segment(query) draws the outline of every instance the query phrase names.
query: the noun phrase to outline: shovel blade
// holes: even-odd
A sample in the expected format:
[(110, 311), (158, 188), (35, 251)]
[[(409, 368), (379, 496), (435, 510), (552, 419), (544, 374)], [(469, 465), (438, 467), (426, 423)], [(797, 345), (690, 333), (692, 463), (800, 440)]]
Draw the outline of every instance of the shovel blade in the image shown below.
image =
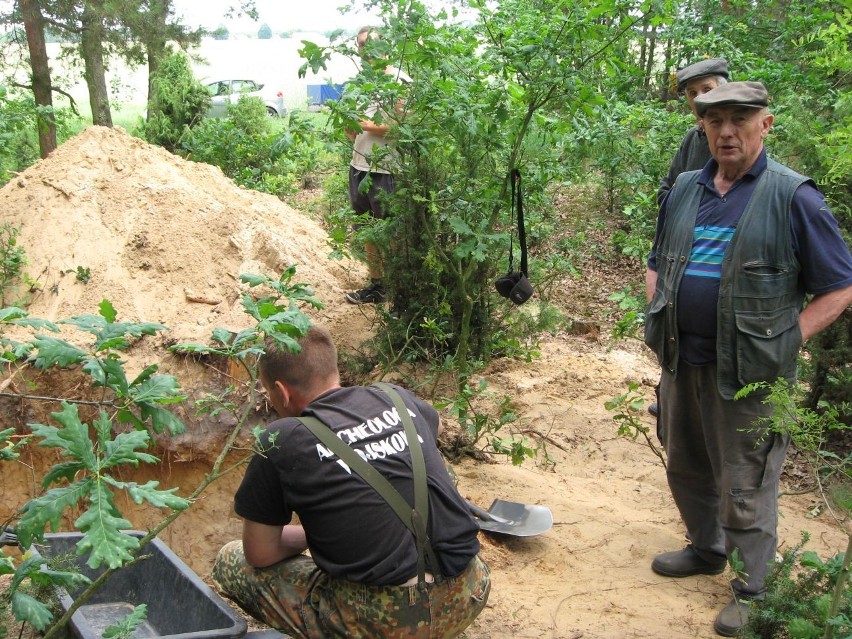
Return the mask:
[(553, 519), (550, 509), (544, 506), (525, 504), (495, 499), (487, 512), (495, 517), (495, 520), (476, 518), (480, 529), (492, 532), (517, 536), (533, 536), (546, 532), (552, 527)]

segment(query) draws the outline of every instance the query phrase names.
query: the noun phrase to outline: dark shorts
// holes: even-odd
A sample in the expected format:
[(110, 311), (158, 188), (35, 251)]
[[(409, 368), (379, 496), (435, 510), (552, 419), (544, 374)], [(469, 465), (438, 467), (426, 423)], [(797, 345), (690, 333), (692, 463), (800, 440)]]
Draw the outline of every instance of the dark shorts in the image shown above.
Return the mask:
[(359, 170), (350, 165), (349, 180), (349, 195), (352, 206), (356, 214), (360, 215), (370, 212), (374, 218), (383, 219), (390, 215), (389, 204), (386, 195), (394, 191), (394, 178), (393, 174), (371, 172)]
[(319, 569), (308, 556), (299, 555), (263, 569), (249, 567), (245, 561), (241, 540), (227, 544), (219, 551), (211, 576), (224, 593), (252, 616), (277, 629), (295, 637), (316, 639), (336, 637), (350, 639), (414, 639), (434, 637), (456, 637), (469, 626), (486, 605), (490, 589), (489, 569), (478, 557), (474, 557), (464, 572), (458, 576), (422, 586), (370, 586), (333, 578)]

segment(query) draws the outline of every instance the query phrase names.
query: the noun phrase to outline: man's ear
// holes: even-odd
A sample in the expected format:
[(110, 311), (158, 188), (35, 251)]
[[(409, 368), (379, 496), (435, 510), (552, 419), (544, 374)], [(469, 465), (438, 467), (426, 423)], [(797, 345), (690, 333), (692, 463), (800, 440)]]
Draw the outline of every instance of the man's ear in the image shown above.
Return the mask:
[(761, 124), (761, 132), (762, 136), (766, 136), (769, 132), (773, 124), (775, 119), (774, 114), (766, 113), (763, 117)]
[(287, 409), (285, 408), (291, 404), (291, 392), (287, 384), (279, 380), (276, 380), (273, 385), (278, 399), (281, 403), (281, 407)]
[(290, 390), (287, 385), (279, 380), (270, 384), (264, 383), (268, 393), (270, 401), (279, 417), (288, 417), (288, 408), (292, 401)]

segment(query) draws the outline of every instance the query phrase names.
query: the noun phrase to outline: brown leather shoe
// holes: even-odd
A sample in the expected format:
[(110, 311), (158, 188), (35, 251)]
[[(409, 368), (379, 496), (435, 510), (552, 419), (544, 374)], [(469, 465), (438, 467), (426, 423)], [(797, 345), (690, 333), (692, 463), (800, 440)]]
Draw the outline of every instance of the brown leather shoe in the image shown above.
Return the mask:
[(748, 624), (751, 600), (740, 598), (734, 598), (718, 615), (714, 623), (714, 629), (717, 634), (724, 637), (735, 637), (743, 627)]
[(707, 575), (714, 575), (721, 574), (725, 569), (727, 561), (724, 557), (715, 562), (708, 562), (698, 555), (690, 544), (682, 550), (664, 553), (657, 556), (652, 563), (652, 570), (658, 574), (670, 577), (685, 577), (702, 574)]

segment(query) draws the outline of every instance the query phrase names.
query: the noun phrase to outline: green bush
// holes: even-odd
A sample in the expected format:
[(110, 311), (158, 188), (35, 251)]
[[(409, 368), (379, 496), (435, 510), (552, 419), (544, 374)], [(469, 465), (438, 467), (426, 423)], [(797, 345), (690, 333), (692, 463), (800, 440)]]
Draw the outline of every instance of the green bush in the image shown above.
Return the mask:
[(318, 128), (311, 119), (298, 112), (292, 112), (287, 123), (280, 130), (269, 117), (262, 101), (254, 97), (244, 97), (236, 104), (228, 107), (227, 117), (218, 119), (205, 119), (188, 131), (180, 146), (190, 159), (219, 166), (226, 175), (242, 186), (264, 192), (279, 195), (296, 190), (300, 185), (313, 184), (315, 179), (309, 177), (318, 173), (331, 156)]
[[(23, 171), (37, 160), (40, 152), (37, 131), (37, 112), (48, 107), (37, 107), (31, 93), (14, 94), (7, 91), (5, 87), (0, 86), (0, 186), (9, 181), (15, 173)], [(52, 112), (57, 128), (58, 137), (67, 137), (69, 117), (67, 109), (53, 108)]]
[(139, 133), (150, 143), (160, 145), (171, 151), (175, 151), (186, 132), (205, 112), (210, 102), (209, 91), (193, 76), (188, 57), (182, 51), (171, 54), (162, 61), (153, 82), (153, 93), (150, 97), (147, 119), (141, 125)]
[(847, 585), (842, 594), (837, 612), (831, 615), (832, 592), (843, 569), (843, 552), (823, 562), (815, 552), (800, 552), (809, 537), (804, 532), (802, 542), (784, 553), (782, 561), (776, 564), (766, 581), (766, 597), (752, 606), (748, 624), (737, 636), (748, 639), (820, 639), (826, 636), (825, 629), (831, 626), (834, 637), (852, 637), (852, 589)]
[(23, 270), (27, 263), (24, 248), (18, 244), (17, 239), (21, 229), (4, 222), (0, 228), (0, 302), (4, 307), (12, 300), (7, 300), (7, 293), (21, 281), (24, 275)]

